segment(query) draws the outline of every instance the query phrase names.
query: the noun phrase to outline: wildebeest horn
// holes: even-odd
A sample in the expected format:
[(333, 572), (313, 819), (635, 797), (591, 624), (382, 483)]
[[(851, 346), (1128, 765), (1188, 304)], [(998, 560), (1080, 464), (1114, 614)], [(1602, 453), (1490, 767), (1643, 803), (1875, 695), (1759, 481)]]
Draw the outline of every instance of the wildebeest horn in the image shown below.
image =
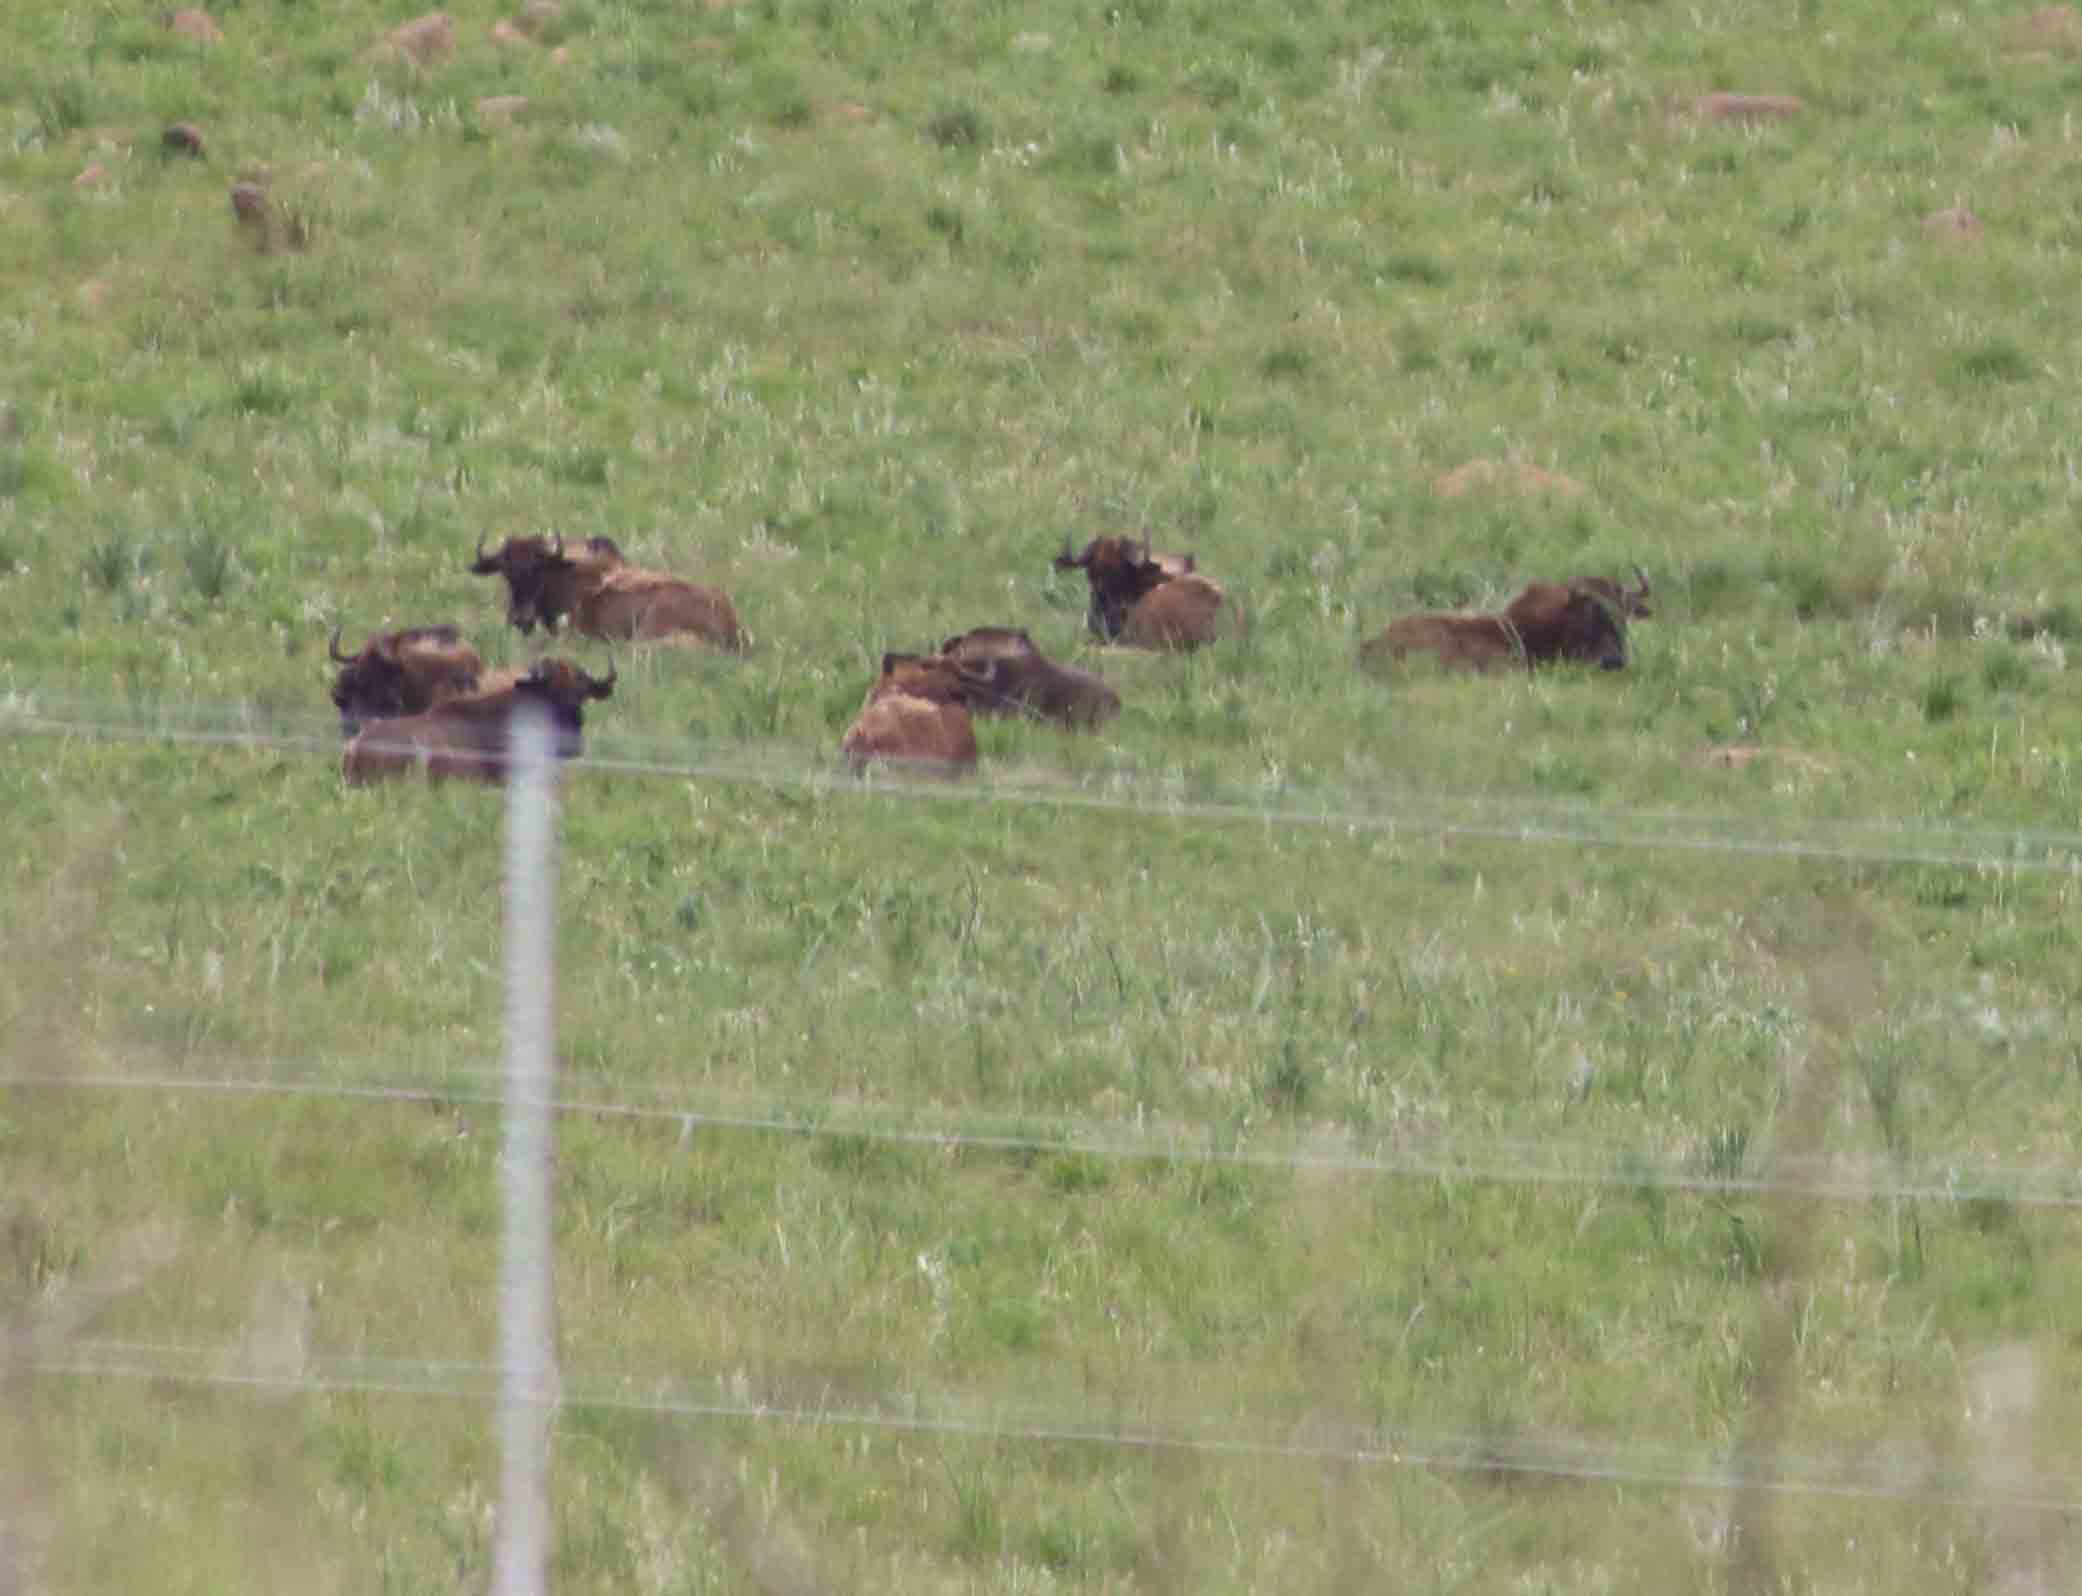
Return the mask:
[(580, 674), (587, 696), (603, 700), (610, 697), (618, 677), (618, 665), (610, 659), (609, 673), (603, 678), (595, 678), (581, 670)]
[(1073, 549), (1070, 535), (1065, 532), (1062, 552), (1053, 560), (1053, 569), (1064, 570), (1078, 567), (1081, 563)]
[(353, 662), (353, 657), (342, 654), (339, 650), (339, 644), (342, 628), (336, 625), (332, 632), (329, 644), (329, 656), (335, 663), (348, 664)]
[(564, 542), (561, 533), (552, 533), (551, 558), (561, 560), (564, 556)]
[(487, 559), (483, 548), (484, 538), (481, 532), (477, 537), (474, 549), (473, 563), (480, 565)]
[(1637, 563), (1632, 566), (1638, 583), (1637, 591), (1631, 596), (1638, 598), (1646, 598), (1650, 592), (1650, 584), (1649, 579), (1641, 566)]

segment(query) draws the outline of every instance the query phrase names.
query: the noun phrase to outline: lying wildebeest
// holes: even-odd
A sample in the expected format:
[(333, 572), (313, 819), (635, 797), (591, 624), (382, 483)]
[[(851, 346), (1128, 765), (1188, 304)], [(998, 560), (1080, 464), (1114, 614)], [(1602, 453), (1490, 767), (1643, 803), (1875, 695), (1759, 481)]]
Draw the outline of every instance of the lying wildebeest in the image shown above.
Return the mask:
[[(1223, 629), (1224, 593), (1220, 585), (1196, 570), (1193, 555), (1156, 554), (1147, 542), (1106, 535), (1091, 541), (1081, 553), (1073, 552), (1068, 543), (1052, 563), (1056, 570), (1083, 569), (1090, 588), (1087, 623), (1094, 636), (1105, 642), (1121, 641), (1154, 649), (1190, 649), (1215, 640)], [(1242, 622), (1241, 609), (1231, 605), (1238, 627)]]
[(1090, 591), (1086, 623), (1093, 636), (1105, 643), (1119, 639), (1126, 628), (1128, 613), (1144, 596), (1161, 584), (1195, 571), (1194, 556), (1155, 553), (1146, 541), (1105, 535), (1088, 543), (1082, 553), (1074, 553), (1066, 535), (1063, 551), (1052, 561), (1055, 571), (1078, 569), (1085, 571)]
[(1361, 647), (1361, 663), (1374, 667), (1416, 656), (1428, 657), (1443, 668), (1480, 671), (1520, 664), (1528, 668), (1559, 662), (1588, 663), (1616, 671), (1627, 663), (1626, 618), (1649, 615), (1647, 577), (1636, 568), (1638, 587), (1628, 591), (1604, 578), (1579, 578), (1567, 583), (1532, 582), (1499, 614), (1472, 612), (1435, 612), (1402, 617)]
[(973, 724), (961, 695), (968, 690), (955, 663), (943, 656), (891, 653), (884, 654), (881, 674), (868, 693), (860, 712), (842, 739), (841, 752), (857, 774), (870, 762), (881, 760), (951, 775), (975, 766), (978, 756)]
[(576, 633), (604, 641), (638, 641), (688, 637), (736, 650), (746, 642), (729, 598), (719, 589), (627, 563), (613, 539), (593, 536), (578, 550), (567, 550), (561, 537), (509, 537), (501, 547), (487, 555), (480, 540), (471, 568), (473, 574), (502, 576), (509, 586), (508, 621), (526, 635), (539, 623), (552, 633), (567, 615)]
[(364, 722), (420, 713), (439, 701), (475, 692), (482, 683), (485, 665), (475, 650), (463, 642), (457, 628), (449, 625), (415, 627), (372, 635), (356, 655), (341, 653), (339, 628), (333, 630), (328, 655), (339, 667), (331, 693), (340, 714), (343, 734), (351, 737)]
[(1047, 659), (1023, 629), (982, 626), (946, 640), (939, 651), (956, 666), (963, 702), (971, 711), (1007, 715), (1029, 715), (1071, 727), (1094, 728), (1118, 714), (1122, 703), (1117, 693), (1096, 674)]
[(562, 659), (543, 659), (516, 680), (462, 697), (447, 699), (418, 714), (370, 723), (349, 742), (343, 754), (343, 775), (350, 784), (363, 784), (386, 777), (422, 773), (431, 779), (458, 777), (493, 782), (504, 780), (510, 747), (510, 720), (523, 705), (537, 705), (549, 716), (555, 758), (575, 758), (582, 750), (583, 705), (589, 700), (604, 700), (612, 695), (617, 673), (612, 667), (605, 678), (593, 678), (581, 668)]

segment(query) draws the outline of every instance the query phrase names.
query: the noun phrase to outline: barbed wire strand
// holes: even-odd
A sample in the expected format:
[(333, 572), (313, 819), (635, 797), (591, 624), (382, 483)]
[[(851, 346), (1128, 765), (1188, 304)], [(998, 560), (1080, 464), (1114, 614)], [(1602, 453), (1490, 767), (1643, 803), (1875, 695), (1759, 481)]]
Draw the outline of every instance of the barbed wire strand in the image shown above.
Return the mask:
[[(1841, 1202), (2003, 1202), (2022, 1208), (2082, 1210), (2082, 1169), (2059, 1166), (2023, 1167), (1940, 1159), (1899, 1178), (1874, 1177), (1870, 1160), (1770, 1160), (1767, 1173), (1705, 1172), (1650, 1157), (1623, 1143), (1443, 1136), (1365, 1142), (1351, 1138), (1262, 1136), (1256, 1146), (1241, 1132), (1178, 1126), (1107, 1124), (1010, 1116), (927, 1114), (833, 1099), (760, 1109), (651, 1086), (648, 1101), (560, 1093), (542, 1105), (561, 1115), (659, 1122), (679, 1126), (683, 1141), (696, 1130), (860, 1140), (936, 1149), (1223, 1165), (1324, 1174), (1616, 1190), (1660, 1189), (1702, 1196), (1798, 1195)], [(0, 1089), (162, 1092), (498, 1107), (504, 1098), (480, 1070), (419, 1079), (284, 1078), (281, 1074), (192, 1076), (170, 1073), (51, 1072), (0, 1072)], [(629, 1094), (644, 1088), (619, 1081), (612, 1089)]]
[[(607, 1409), (689, 1421), (743, 1421), (892, 1431), (960, 1439), (1100, 1447), (1280, 1461), (1553, 1477), (1595, 1483), (1724, 1492), (1747, 1488), (1782, 1495), (1897, 1501), (1982, 1509), (1999, 1507), (2066, 1516), (2082, 1515), (2082, 1479), (2050, 1474), (2009, 1475), (2011, 1490), (1987, 1490), (1963, 1483), (1960, 1471), (1934, 1467), (1870, 1466), (1801, 1459), (1763, 1479), (1682, 1449), (1645, 1443), (1596, 1443), (1577, 1437), (1530, 1438), (1298, 1421), (1283, 1434), (1193, 1416), (1109, 1424), (1082, 1412), (994, 1403), (961, 1393), (911, 1392), (878, 1401), (796, 1402), (756, 1398), (738, 1377), (718, 1376), (715, 1395), (700, 1394), (679, 1377), (566, 1372), (551, 1404), (578, 1409)], [(164, 1380), (196, 1385), (323, 1394), (343, 1393), (497, 1400), (498, 1367), (465, 1360), (304, 1357), (294, 1370), (248, 1362), (238, 1348), (96, 1339), (74, 1343), (35, 1359), (37, 1372), (63, 1378)]]
[[(2082, 874), (2082, 833), (2026, 827), (1992, 828), (1891, 820), (1813, 820), (1760, 827), (1753, 816), (1597, 807), (1522, 798), (1324, 791), (1314, 802), (1299, 792), (1285, 805), (1258, 799), (1219, 800), (1149, 792), (1160, 776), (1127, 783), (1118, 771), (1098, 778), (1130, 790), (1100, 791), (1054, 782), (1019, 782), (1017, 766), (1002, 779), (922, 780), (880, 771), (863, 780), (790, 746), (762, 757), (667, 759), (597, 752), (567, 762), (571, 768), (590, 773), (770, 786), (825, 795), (867, 795), (959, 803), (1023, 805), (1216, 823), (1298, 827), (1534, 845), (1625, 848), (1867, 864)], [(0, 704), (0, 733), (336, 755), (338, 738), (261, 729), (64, 718)], [(617, 740), (595, 737), (596, 748), (617, 746)], [(1377, 807), (1359, 806), (1357, 797), (1373, 797)]]

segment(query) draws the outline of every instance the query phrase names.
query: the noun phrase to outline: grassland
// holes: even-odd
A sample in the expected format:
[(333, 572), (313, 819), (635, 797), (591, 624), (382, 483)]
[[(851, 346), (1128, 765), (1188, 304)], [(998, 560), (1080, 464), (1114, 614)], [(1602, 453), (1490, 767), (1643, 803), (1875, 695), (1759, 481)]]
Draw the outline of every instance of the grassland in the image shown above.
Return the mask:
[[(0, 39), (0, 731), (0, 1068), (13, 1079), (154, 1078), (164, 1089), (15, 1086), (0, 1097), (0, 1302), (22, 1355), (0, 1406), (0, 1582), (43, 1591), (450, 1590), (484, 1585), (495, 1468), (471, 1372), (493, 1352), (500, 808), (484, 791), (341, 788), (324, 688), (327, 632), (454, 619), (490, 658), (526, 657), (467, 558), (479, 535), (558, 529), (728, 587), (758, 644), (745, 658), (630, 650), (564, 798), (558, 1007), (568, 1096), (654, 1112), (560, 1119), (557, 1588), (568, 1591), (2024, 1590), (2072, 1577), (2075, 1505), (2078, 1102), (2074, 525), (2082, 35), (1996, 6), (1519, 4), (570, 0), (531, 44), (492, 43), (493, 5), (455, 5), (456, 51), (425, 70), (368, 54), (401, 7), (242, 0), (201, 45), (141, 9), (22, 0)], [(835, 745), (881, 653), (1002, 621), (1109, 676), (1128, 707), (1101, 736), (991, 724), (980, 778), (951, 793), (840, 780)], [(1355, 645), (1406, 608), (1496, 602), (1528, 579), (1642, 564), (1657, 590), (1628, 672), (1472, 682), (1361, 677)], [(1185, 660), (1093, 649), (1054, 550), (1106, 530), (1191, 550), (1249, 606), (1249, 638)], [(1581, 491), (1434, 490), (1474, 459), (1565, 474)], [(1799, 95), (1787, 120), (1715, 124), (1690, 109), (1714, 89)], [(226, 198), (259, 178), (300, 245), (257, 249)], [(1795, 1488), (1765, 1503), (1699, 1481), (1732, 1458)], [(160, 146), (176, 118), (203, 130), (202, 160)], [(1925, 226), (1964, 204), (1978, 237)]]

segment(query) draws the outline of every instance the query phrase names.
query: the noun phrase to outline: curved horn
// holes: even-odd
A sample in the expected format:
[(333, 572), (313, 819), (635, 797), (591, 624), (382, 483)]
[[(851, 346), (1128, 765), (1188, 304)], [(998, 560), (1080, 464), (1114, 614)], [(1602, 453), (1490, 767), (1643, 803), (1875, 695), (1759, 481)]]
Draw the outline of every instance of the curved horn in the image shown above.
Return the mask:
[(594, 678), (589, 675), (584, 676), (588, 696), (602, 700), (610, 697), (618, 677), (618, 666), (614, 660), (610, 659), (609, 673), (603, 678)]
[(1070, 534), (1065, 531), (1062, 552), (1053, 560), (1053, 569), (1064, 570), (1076, 568), (1083, 563), (1078, 557), (1073, 549)]
[(483, 563), (486, 558), (484, 547), (484, 535), (480, 532), (476, 539), (473, 558), (475, 563)]
[(1632, 567), (1638, 583), (1634, 597), (1645, 598), (1650, 594), (1650, 584), (1649, 579), (1641, 566), (1636, 562)]
[(353, 657), (342, 654), (339, 649), (339, 642), (342, 630), (340, 626), (336, 625), (332, 632), (329, 644), (329, 655), (333, 662), (341, 664), (348, 664), (353, 662)]
[(561, 560), (564, 556), (564, 541), (560, 532), (552, 534), (551, 559)]

